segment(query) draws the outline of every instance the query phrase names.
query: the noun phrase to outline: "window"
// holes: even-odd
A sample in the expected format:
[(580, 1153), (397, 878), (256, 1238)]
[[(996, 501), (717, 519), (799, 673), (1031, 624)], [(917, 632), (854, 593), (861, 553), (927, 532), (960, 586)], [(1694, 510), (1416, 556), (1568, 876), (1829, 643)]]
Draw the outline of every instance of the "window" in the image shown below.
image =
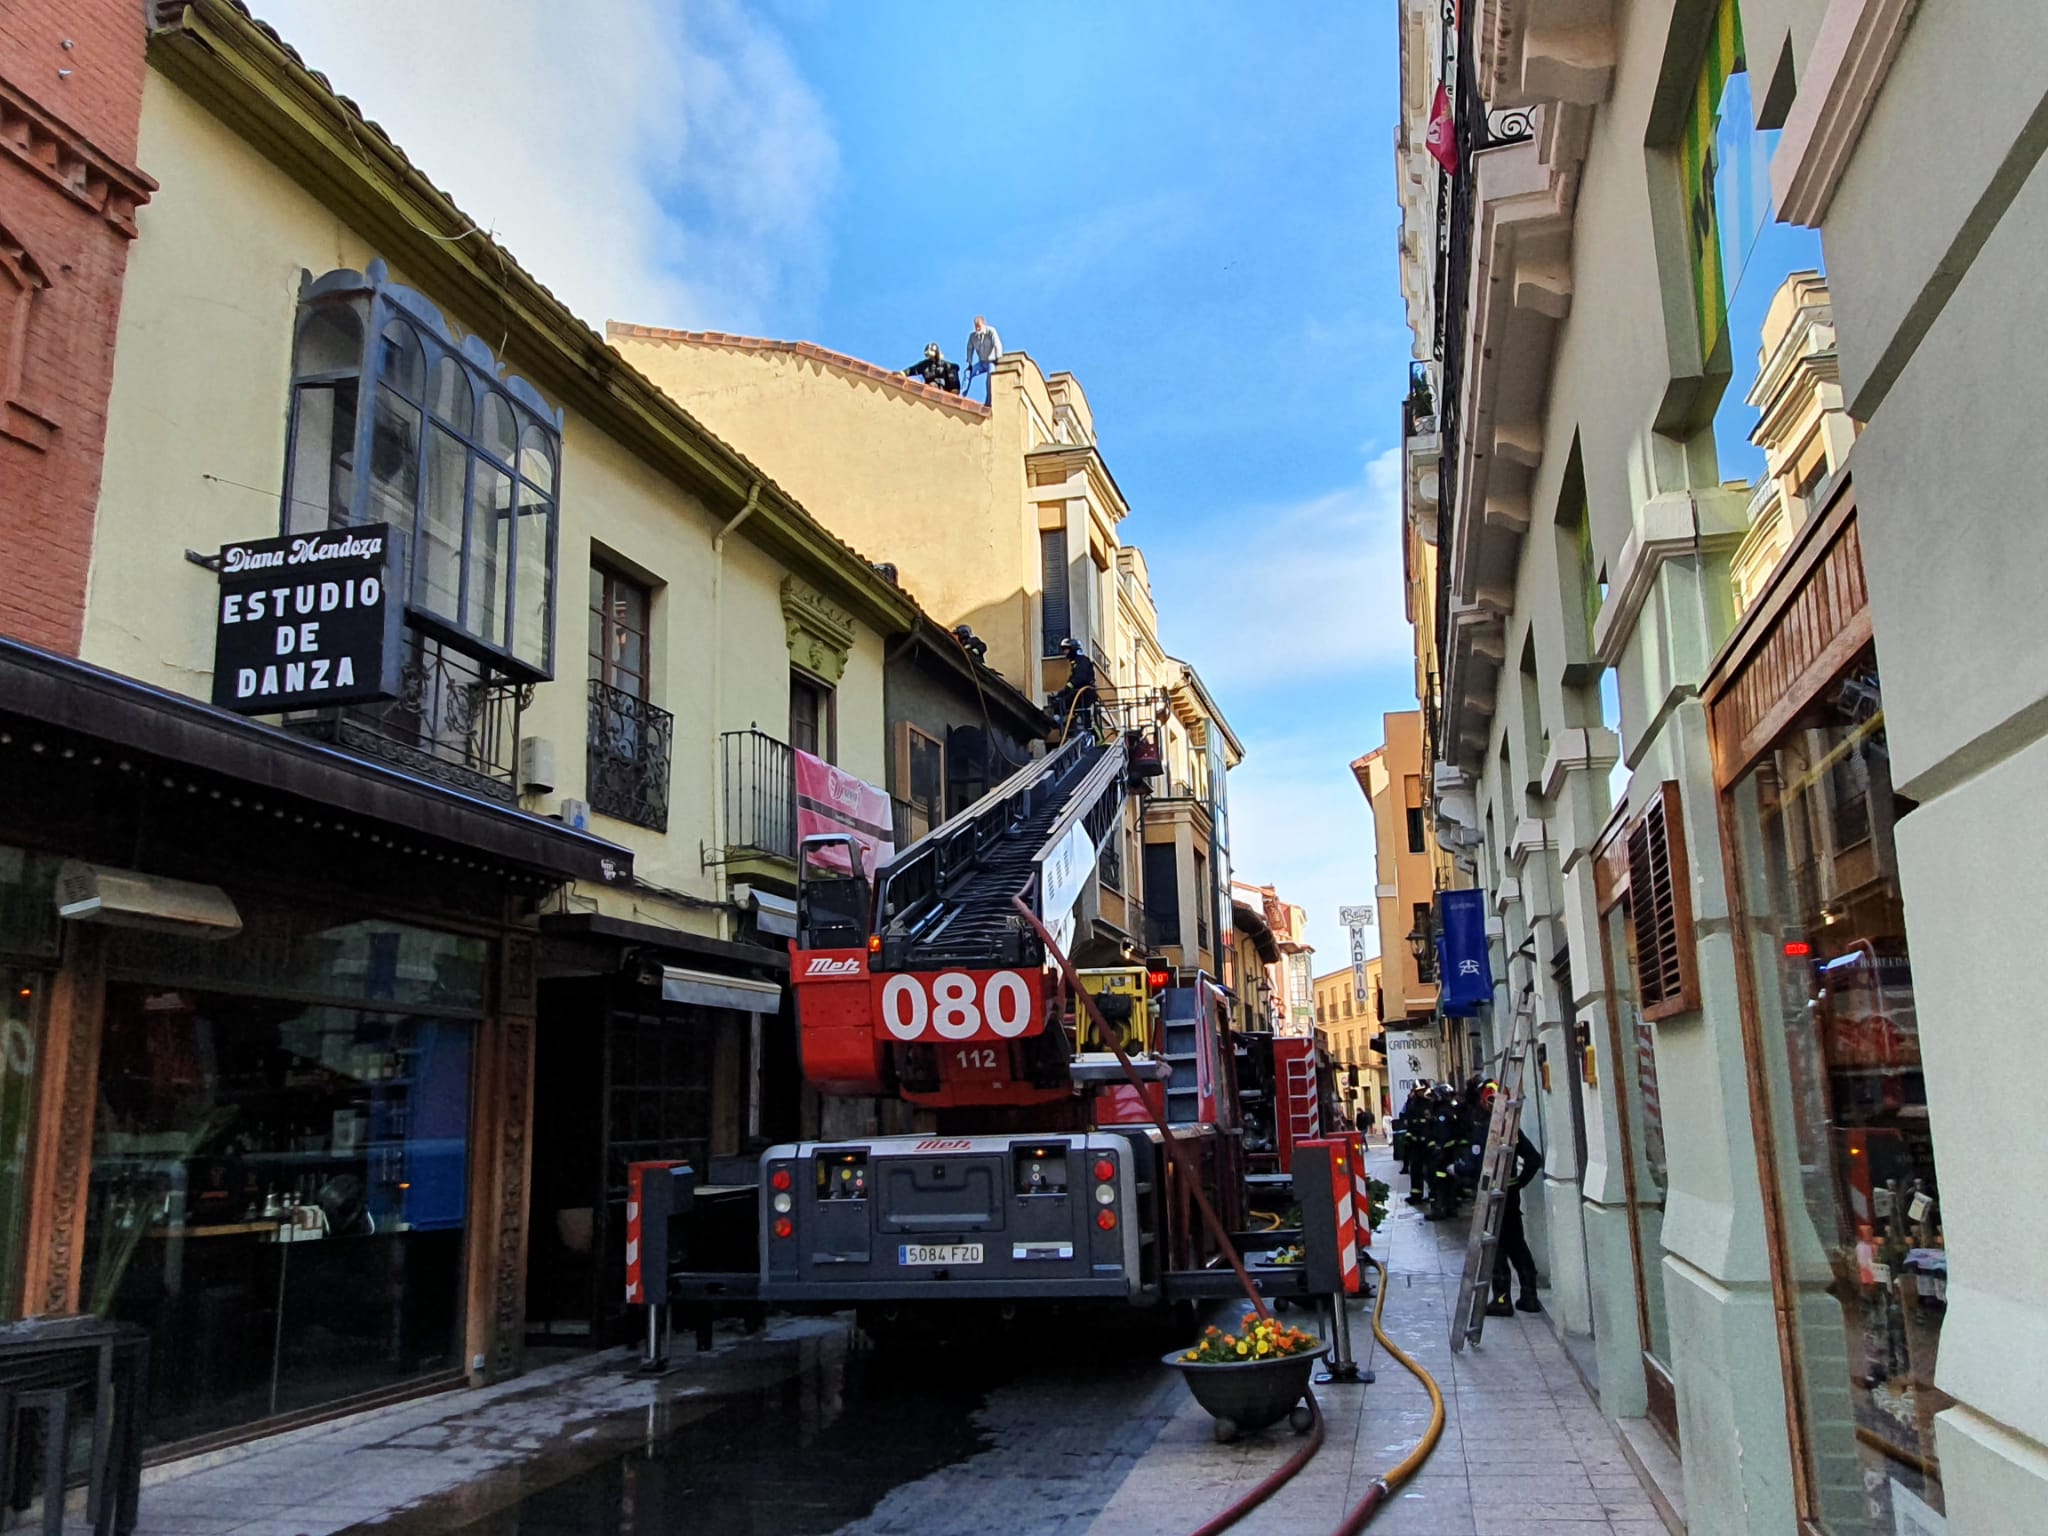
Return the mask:
[(1105, 837), (1098, 858), (1097, 872), (1102, 885), (1112, 890), (1121, 892), (1124, 884), (1123, 865), (1123, 844), (1125, 835), (1123, 826), (1120, 822)]
[(419, 294), (389, 281), (381, 260), (364, 272), (332, 271), (304, 288), (295, 343), (283, 526), (287, 534), (387, 522), (410, 575), (407, 614), (415, 627), (528, 681), (553, 676), (557, 503), (562, 415), (523, 380), (507, 374), (475, 336), (458, 341), (438, 311)]
[(650, 662), (649, 629), (653, 595), (646, 585), (616, 570), (594, 562), (589, 575), (589, 702), (586, 798), (593, 810), (659, 831), (665, 830), (672, 737), (672, 714), (648, 702)]
[(945, 818), (945, 753), (943, 742), (904, 722), (899, 728), (896, 787), (907, 806), (907, 832), (911, 840), (919, 839)]
[(1045, 656), (1058, 656), (1060, 642), (1072, 634), (1070, 609), (1066, 534), (1064, 529), (1041, 530), (1042, 622), (1042, 651)]
[(815, 676), (794, 670), (791, 675), (789, 740), (792, 747), (830, 762), (834, 758), (832, 690)]
[(1206, 856), (1199, 851), (1194, 854), (1194, 894), (1198, 948), (1207, 950), (1210, 945), (1210, 889), (1208, 880)]
[(1406, 811), (1406, 820), (1409, 852), (1419, 854), (1426, 852), (1424, 822), (1422, 809), (1418, 806), (1409, 806)]
[(636, 699), (648, 697), (648, 641), (651, 595), (646, 585), (596, 562), (590, 570), (589, 677)]
[[(1820, 1498), (1814, 1528), (1833, 1536), (1864, 1536), (1910, 1528), (1939, 1529), (1944, 1497), (1934, 1418), (1949, 1400), (1936, 1383), (1936, 1357), (1949, 1297), (1945, 1221), (1917, 1015), (1916, 987), (1894, 842), (1894, 821), (1906, 807), (1894, 793), (1875, 657), (1867, 649), (1835, 682), (1807, 701), (1729, 792), (1753, 1020), (1752, 1067), (1764, 1086), (1770, 1135), (1762, 1171), (1776, 1181), (1783, 1221), (1773, 1233), (1778, 1273), (1792, 1300), (1781, 1315), (1801, 1384), (1801, 1453)], [(1838, 764), (1856, 761), (1867, 834), (1851, 845), (1837, 840)]]
[(1413, 926), (1411, 932), (1431, 936), (1431, 942), (1425, 943), (1416, 959), (1417, 981), (1422, 984), (1433, 984), (1437, 981), (1436, 960), (1433, 938), (1434, 931), (1432, 907), (1429, 902), (1413, 903)]
[(1143, 904), (1145, 913), (1148, 945), (1181, 945), (1181, 932), (1178, 899), (1178, 870), (1175, 844), (1170, 843), (1147, 843), (1143, 853)]

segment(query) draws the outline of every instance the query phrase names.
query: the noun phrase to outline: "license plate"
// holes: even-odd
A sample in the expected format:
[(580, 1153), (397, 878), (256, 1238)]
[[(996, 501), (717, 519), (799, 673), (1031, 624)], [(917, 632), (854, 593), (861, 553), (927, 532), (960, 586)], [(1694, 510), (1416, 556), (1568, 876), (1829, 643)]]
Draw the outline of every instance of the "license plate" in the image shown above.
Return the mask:
[(899, 1244), (899, 1264), (903, 1266), (927, 1266), (978, 1265), (984, 1263), (984, 1246), (978, 1243), (958, 1244)]

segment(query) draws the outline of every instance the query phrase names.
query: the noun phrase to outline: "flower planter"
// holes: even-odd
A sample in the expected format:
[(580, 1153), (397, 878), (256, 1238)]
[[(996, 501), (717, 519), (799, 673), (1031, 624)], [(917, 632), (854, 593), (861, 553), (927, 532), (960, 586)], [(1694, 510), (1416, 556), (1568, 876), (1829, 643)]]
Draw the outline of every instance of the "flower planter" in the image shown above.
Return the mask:
[(1198, 1403), (1213, 1417), (1216, 1441), (1227, 1444), (1240, 1434), (1262, 1430), (1287, 1416), (1297, 1433), (1306, 1433), (1314, 1418), (1304, 1400), (1314, 1368), (1326, 1350), (1321, 1346), (1300, 1353), (1228, 1363), (1192, 1363), (1182, 1359), (1183, 1350), (1164, 1355), (1162, 1362), (1180, 1372)]

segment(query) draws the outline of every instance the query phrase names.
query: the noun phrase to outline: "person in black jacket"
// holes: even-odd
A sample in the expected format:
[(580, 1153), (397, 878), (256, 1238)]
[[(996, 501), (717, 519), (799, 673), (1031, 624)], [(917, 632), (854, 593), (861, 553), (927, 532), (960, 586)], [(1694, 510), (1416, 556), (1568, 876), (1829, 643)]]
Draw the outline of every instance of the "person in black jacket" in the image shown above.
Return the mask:
[[(1493, 1265), (1490, 1301), (1486, 1311), (1488, 1316), (1511, 1316), (1514, 1311), (1535, 1312), (1542, 1310), (1536, 1294), (1537, 1276), (1534, 1258), (1525, 1237), (1520, 1192), (1533, 1181), (1544, 1165), (1541, 1154), (1525, 1134), (1518, 1133), (1514, 1165), (1509, 1178)], [(1519, 1284), (1519, 1299), (1510, 1305), (1510, 1268)]]

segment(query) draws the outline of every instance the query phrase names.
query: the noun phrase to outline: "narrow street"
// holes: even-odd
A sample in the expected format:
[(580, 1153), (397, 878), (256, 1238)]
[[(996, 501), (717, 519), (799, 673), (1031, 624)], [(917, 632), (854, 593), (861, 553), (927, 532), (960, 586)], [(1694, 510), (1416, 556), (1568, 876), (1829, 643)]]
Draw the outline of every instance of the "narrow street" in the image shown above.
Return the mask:
[[(760, 1336), (724, 1334), (711, 1354), (678, 1353), (675, 1370), (656, 1384), (631, 1376), (619, 1353), (559, 1362), (504, 1388), (431, 1399), (303, 1432), (146, 1488), (139, 1536), (328, 1536), (350, 1529), (390, 1536), (593, 1536), (636, 1530), (710, 1536), (1171, 1536), (1196, 1528), (1265, 1477), (1298, 1443), (1282, 1428), (1217, 1447), (1207, 1418), (1158, 1364), (1159, 1335), (1101, 1319), (992, 1334), (984, 1354), (965, 1344), (869, 1351), (842, 1317), (778, 1320)], [(1435, 1454), (1374, 1525), (1391, 1536), (1492, 1536), (1534, 1525), (1557, 1536), (1657, 1536), (1658, 1512), (1544, 1318), (1498, 1321), (1472, 1353), (1453, 1358), (1445, 1334), (1461, 1265), (1465, 1223), (1429, 1224), (1398, 1200), (1376, 1250), (1391, 1269), (1387, 1331), (1438, 1378), (1447, 1400), (1447, 1427)], [(1329, 1437), (1304, 1472), (1238, 1528), (1246, 1534), (1324, 1532), (1427, 1430), (1430, 1406), (1421, 1384), (1379, 1352), (1374, 1385), (1319, 1389)], [(1366, 1304), (1353, 1303), (1353, 1339), (1361, 1360), (1373, 1355)]]

